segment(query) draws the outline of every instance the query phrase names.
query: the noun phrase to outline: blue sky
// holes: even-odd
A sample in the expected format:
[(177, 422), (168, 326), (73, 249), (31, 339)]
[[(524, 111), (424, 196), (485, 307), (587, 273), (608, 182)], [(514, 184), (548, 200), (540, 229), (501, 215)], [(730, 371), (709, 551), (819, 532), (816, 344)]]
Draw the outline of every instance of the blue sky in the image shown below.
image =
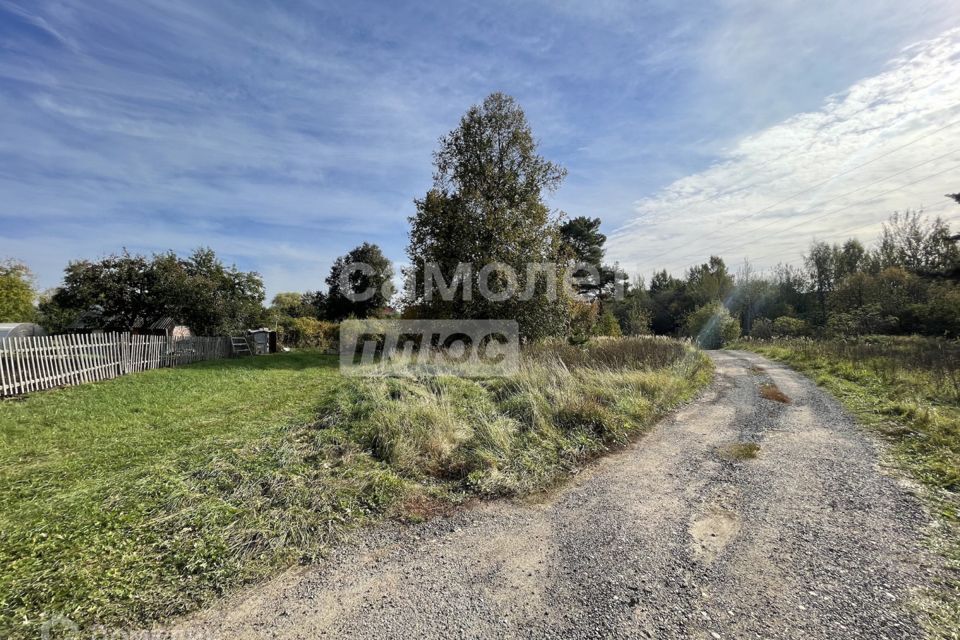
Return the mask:
[[(929, 134), (959, 118), (960, 10), (954, 0), (753, 1), (679, 2), (374, 2), (60, 1), (0, 0), (0, 256), (21, 259), (34, 269), (41, 289), (56, 285), (67, 261), (128, 249), (145, 252), (209, 245), (228, 261), (262, 272), (269, 292), (320, 288), (332, 259), (363, 241), (377, 242), (394, 261), (403, 261), (411, 202), (430, 186), (432, 149), (466, 109), (494, 90), (513, 94), (525, 109), (547, 157), (568, 167), (570, 177), (549, 202), (572, 215), (600, 216), (611, 239), (610, 257), (641, 273), (661, 264), (676, 269), (721, 248), (732, 262), (752, 255), (762, 266), (781, 258), (797, 260), (812, 236), (826, 237), (858, 224), (865, 235), (894, 208), (925, 206), (952, 215), (942, 197), (951, 180), (960, 191), (960, 170), (951, 173), (960, 126)], [(729, 222), (765, 207), (750, 224), (787, 218), (804, 223), (797, 232), (773, 238), (757, 223), (758, 246), (741, 247), (744, 234), (730, 235)], [(896, 183), (880, 181), (896, 172), (903, 183), (945, 169), (943, 176), (875, 199)], [(836, 181), (830, 177), (928, 133), (925, 139)], [(812, 185), (811, 191), (781, 207), (776, 202)], [(857, 200), (840, 215), (819, 215)], [(944, 153), (943, 160), (903, 171)]]

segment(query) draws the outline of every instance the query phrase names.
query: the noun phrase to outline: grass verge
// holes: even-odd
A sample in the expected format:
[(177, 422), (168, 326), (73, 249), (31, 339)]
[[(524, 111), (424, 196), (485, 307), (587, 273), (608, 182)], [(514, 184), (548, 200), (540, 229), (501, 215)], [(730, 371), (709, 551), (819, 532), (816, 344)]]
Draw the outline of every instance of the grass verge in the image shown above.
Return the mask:
[(939, 530), (933, 543), (947, 561), (948, 578), (921, 603), (932, 635), (957, 639), (960, 626), (960, 344), (948, 341), (886, 336), (839, 341), (788, 340), (739, 343), (735, 348), (748, 349), (785, 363), (809, 376), (839, 399), (860, 421), (880, 434), (891, 444), (890, 451), (893, 462), (922, 484), (932, 512), (938, 516)]
[(35, 638), (43, 621), (59, 614), (83, 626), (136, 628), (183, 613), (236, 586), (260, 579), (286, 565), (314, 560), (343, 530), (387, 517), (425, 518), (473, 496), (523, 495), (548, 487), (585, 461), (628, 442), (674, 406), (688, 399), (712, 377), (707, 358), (674, 341), (623, 338), (575, 347), (563, 344), (536, 346), (525, 354), (519, 376), (475, 381), (461, 378), (341, 378), (334, 358), (308, 352), (194, 365), (175, 370), (161, 370), (0, 403), (0, 637)]

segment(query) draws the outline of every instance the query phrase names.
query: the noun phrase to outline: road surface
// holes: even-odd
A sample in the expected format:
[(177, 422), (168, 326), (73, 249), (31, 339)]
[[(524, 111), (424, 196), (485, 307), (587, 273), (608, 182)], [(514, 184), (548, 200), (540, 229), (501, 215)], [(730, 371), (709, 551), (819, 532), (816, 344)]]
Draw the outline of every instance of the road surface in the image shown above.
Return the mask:
[[(920, 545), (927, 520), (917, 498), (904, 485), (880, 470), (877, 446), (836, 403), (801, 375), (751, 353), (713, 352), (718, 374), (711, 388), (629, 448), (588, 467), (563, 489), (536, 503), (492, 502), (417, 526), (385, 525), (358, 534), (321, 565), (291, 571), (179, 623), (178, 627), (220, 638), (582, 637), (679, 638), (914, 638), (922, 635), (910, 606), (911, 594), (930, 580), (935, 565)], [(740, 442), (760, 445), (756, 458), (738, 460), (726, 448)], [(760, 385), (772, 382), (791, 399), (787, 404), (760, 397)]]

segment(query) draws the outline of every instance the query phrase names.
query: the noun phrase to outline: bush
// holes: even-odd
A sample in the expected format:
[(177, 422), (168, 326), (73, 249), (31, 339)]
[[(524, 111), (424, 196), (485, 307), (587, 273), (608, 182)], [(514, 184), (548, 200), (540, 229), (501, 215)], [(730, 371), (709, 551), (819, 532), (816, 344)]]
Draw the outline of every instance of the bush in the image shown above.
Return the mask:
[(922, 305), (916, 305), (914, 312), (921, 320), (924, 333), (931, 335), (939, 335), (954, 338), (960, 337), (960, 287), (951, 283), (939, 283), (931, 286), (929, 293), (929, 302)]
[(756, 339), (769, 339), (773, 337), (773, 323), (769, 318), (761, 317), (754, 320), (750, 333), (750, 337)]
[(853, 309), (847, 313), (837, 313), (830, 316), (827, 323), (827, 333), (834, 336), (852, 336), (888, 333), (898, 326), (898, 320), (895, 316), (884, 316), (880, 305), (874, 304), (869, 304)]
[(726, 343), (736, 339), (740, 336), (740, 325), (738, 320), (732, 317), (727, 309), (719, 302), (712, 302), (702, 306), (690, 314), (685, 321), (684, 329), (685, 335), (693, 338), (698, 345), (704, 348), (711, 349), (720, 348)]
[(594, 335), (601, 336), (616, 337), (620, 337), (622, 334), (620, 326), (616, 318), (611, 312), (606, 311), (599, 319), (593, 330)]
[(810, 335), (810, 325), (805, 321), (800, 319), (787, 316), (782, 316), (775, 319), (772, 324), (772, 328), (773, 336), (778, 338), (787, 337), (802, 337)]
[(326, 351), (337, 348), (338, 342), (339, 324), (308, 317), (286, 319), (280, 324), (279, 335), (281, 343), (285, 346), (296, 348), (314, 348)]

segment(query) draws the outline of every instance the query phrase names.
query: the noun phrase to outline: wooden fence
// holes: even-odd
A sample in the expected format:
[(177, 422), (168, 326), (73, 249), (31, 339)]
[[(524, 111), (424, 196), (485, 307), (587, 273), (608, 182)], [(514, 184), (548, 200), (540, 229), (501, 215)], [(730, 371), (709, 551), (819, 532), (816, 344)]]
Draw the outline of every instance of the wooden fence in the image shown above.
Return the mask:
[(189, 337), (170, 339), (164, 336), (134, 335), (127, 333), (106, 333), (102, 334), (70, 334), (50, 336), (0, 338), (0, 398), (58, 387), (109, 379), (130, 373), (206, 360), (228, 358), (232, 352), (230, 337)]

